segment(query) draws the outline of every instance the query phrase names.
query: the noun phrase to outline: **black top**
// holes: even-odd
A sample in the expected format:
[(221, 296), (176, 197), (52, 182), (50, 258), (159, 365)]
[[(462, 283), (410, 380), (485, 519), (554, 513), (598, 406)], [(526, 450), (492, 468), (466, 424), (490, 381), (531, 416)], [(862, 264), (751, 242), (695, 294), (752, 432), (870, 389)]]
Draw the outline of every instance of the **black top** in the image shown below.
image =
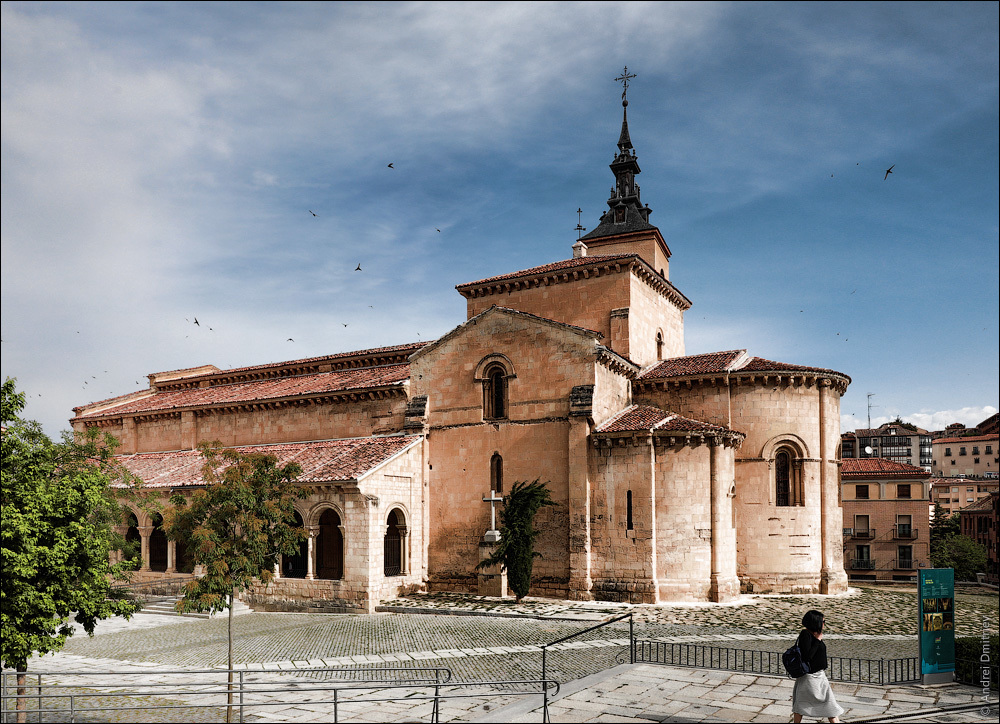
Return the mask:
[(803, 629), (799, 635), (797, 640), (797, 644), (802, 652), (802, 659), (809, 667), (809, 672), (814, 672), (827, 669), (827, 658), (825, 642), (815, 638), (809, 630)]

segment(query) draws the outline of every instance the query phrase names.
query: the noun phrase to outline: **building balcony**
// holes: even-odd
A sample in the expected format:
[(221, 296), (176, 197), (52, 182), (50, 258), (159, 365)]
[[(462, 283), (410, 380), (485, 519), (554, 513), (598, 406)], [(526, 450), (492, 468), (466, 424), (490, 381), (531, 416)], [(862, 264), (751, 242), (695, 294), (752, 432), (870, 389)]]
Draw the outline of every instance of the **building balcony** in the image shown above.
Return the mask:
[(854, 529), (852, 535), (853, 538), (858, 539), (863, 539), (870, 540), (875, 538), (875, 529), (868, 529), (864, 530), (858, 529)]
[(850, 561), (851, 570), (876, 570), (875, 561), (870, 559), (864, 559), (852, 558)]
[(893, 527), (893, 538), (900, 540), (912, 540), (917, 538), (917, 530), (908, 525), (897, 525)]
[(918, 563), (915, 559), (909, 558), (897, 558), (895, 562), (894, 568), (898, 570), (913, 570), (918, 567)]

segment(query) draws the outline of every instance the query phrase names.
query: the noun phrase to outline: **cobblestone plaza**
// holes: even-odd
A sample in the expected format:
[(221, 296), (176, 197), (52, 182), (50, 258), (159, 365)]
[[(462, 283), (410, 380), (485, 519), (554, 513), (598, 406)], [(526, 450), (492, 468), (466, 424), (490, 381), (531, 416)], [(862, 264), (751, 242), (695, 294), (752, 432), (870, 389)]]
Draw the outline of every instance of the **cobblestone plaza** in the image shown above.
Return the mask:
[[(913, 589), (864, 587), (836, 597), (806, 596), (746, 597), (731, 605), (636, 606), (529, 599), (516, 607), (512, 602), (459, 595), (420, 595), (383, 603), (382, 613), (368, 616), (316, 614), (248, 613), (234, 618), (236, 662), (245, 670), (291, 671), (312, 667), (389, 668), (403, 666), (447, 667), (456, 681), (536, 679), (541, 675), (541, 645), (577, 633), (622, 613), (633, 612), (637, 637), (732, 648), (783, 651), (797, 632), (801, 613), (811, 607), (825, 611), (832, 625), (827, 640), (830, 656), (878, 659), (916, 656), (916, 597)], [(784, 721), (790, 712), (790, 679), (658, 666), (619, 667), (627, 658), (628, 620), (582, 635), (570, 645), (548, 652), (548, 675), (565, 687), (565, 698), (552, 705), (555, 720), (632, 721), (727, 721), (741, 711), (747, 720)], [(202, 619), (140, 614), (129, 621), (102, 621), (95, 636), (75, 635), (60, 654), (32, 660), (31, 671), (131, 671), (140, 666), (152, 677), (158, 671), (225, 667), (227, 651), (227, 617)], [(883, 687), (834, 684), (851, 719), (895, 712), (899, 705), (939, 707), (974, 700), (975, 688), (956, 685), (916, 692), (914, 687)], [(537, 702), (473, 699), (443, 706), (442, 720), (538, 720)], [(958, 592), (956, 603), (958, 634), (978, 636), (985, 624), (996, 630), (998, 599), (996, 592)], [(383, 705), (348, 714), (348, 721), (410, 721), (426, 717), (427, 704)], [(326, 721), (330, 711), (289, 706), (265, 710), (260, 721)], [(979, 713), (938, 714), (938, 721), (980, 721)], [(497, 708), (506, 705), (509, 718), (497, 719)], [(631, 694), (637, 685), (644, 690), (638, 700)]]

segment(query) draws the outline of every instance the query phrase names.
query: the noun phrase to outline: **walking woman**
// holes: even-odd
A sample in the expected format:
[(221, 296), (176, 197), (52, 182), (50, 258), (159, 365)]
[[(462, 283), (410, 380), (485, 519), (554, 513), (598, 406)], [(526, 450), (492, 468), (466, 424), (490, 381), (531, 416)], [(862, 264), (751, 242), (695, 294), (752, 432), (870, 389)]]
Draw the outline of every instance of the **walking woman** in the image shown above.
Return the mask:
[(793, 690), (793, 723), (801, 724), (803, 716), (826, 718), (831, 722), (840, 722), (839, 716), (845, 711), (835, 699), (825, 672), (827, 665), (826, 645), (823, 640), (824, 616), (820, 611), (810, 610), (804, 616), (802, 622), (804, 629), (798, 636), (797, 643), (801, 651), (803, 661), (809, 665), (809, 673), (797, 678)]

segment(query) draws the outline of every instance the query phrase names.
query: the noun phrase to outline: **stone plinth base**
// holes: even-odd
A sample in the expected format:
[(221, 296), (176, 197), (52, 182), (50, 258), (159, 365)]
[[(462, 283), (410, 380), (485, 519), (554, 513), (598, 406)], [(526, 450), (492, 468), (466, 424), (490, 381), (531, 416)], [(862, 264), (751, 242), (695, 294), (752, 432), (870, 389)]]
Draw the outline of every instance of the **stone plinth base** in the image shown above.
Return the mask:
[[(507, 576), (506, 571), (501, 569), (501, 565), (496, 565), (478, 571), (478, 596), (507, 597)], [(479, 561), (481, 562), (488, 559), (497, 547), (498, 543), (484, 541), (479, 543)]]
[(709, 591), (709, 600), (718, 603), (726, 602), (734, 600), (740, 596), (740, 580), (735, 576), (729, 576), (713, 574), (711, 580)]

